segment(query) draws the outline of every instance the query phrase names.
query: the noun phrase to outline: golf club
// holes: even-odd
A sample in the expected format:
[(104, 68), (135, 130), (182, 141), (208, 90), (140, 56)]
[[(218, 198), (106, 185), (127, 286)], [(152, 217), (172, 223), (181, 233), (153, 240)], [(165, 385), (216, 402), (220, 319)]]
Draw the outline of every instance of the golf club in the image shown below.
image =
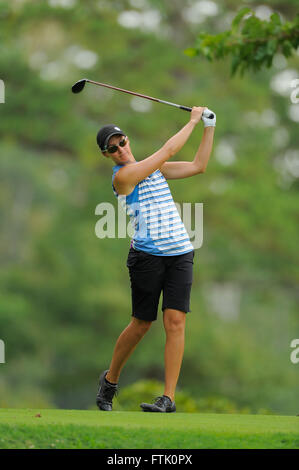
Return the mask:
[[(146, 99), (156, 102), (168, 105), (173, 106), (180, 109), (191, 112), (192, 108), (177, 104), (152, 97), (123, 89), (113, 86), (84, 78), (76, 82), (72, 87), (72, 92), (77, 93), (81, 92), (85, 86), (86, 82), (94, 84), (100, 86), (123, 92)], [(212, 120), (215, 115), (208, 110), (204, 110), (203, 115)]]

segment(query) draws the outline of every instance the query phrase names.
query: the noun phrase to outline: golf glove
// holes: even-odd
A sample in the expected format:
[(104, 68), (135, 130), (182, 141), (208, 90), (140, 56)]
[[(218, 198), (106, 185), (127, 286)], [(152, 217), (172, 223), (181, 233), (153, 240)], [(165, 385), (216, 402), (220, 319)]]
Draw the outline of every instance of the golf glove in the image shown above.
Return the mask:
[[(203, 111), (202, 118), (204, 125), (204, 127), (208, 127), (210, 126), (215, 127), (216, 125), (216, 114), (208, 108)], [(207, 117), (210, 113), (213, 113), (214, 117), (211, 119)]]

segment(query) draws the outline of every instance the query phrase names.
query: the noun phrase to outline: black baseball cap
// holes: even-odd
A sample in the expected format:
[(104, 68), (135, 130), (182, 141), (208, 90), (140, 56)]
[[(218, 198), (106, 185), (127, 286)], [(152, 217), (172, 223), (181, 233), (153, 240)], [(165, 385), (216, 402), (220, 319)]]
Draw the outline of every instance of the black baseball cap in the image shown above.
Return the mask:
[(107, 149), (107, 145), (110, 138), (114, 135), (121, 135), (126, 136), (126, 134), (117, 126), (113, 124), (103, 126), (98, 132), (97, 137), (97, 143), (101, 150), (104, 151)]

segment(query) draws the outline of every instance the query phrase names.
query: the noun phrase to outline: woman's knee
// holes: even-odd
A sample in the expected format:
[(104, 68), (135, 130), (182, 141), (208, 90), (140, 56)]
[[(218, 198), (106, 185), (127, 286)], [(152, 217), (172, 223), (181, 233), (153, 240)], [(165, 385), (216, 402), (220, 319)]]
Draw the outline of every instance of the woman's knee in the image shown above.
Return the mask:
[(184, 312), (171, 309), (165, 309), (164, 312), (163, 319), (164, 325), (166, 332), (173, 333), (179, 333), (184, 332), (185, 328), (186, 315)]
[(135, 317), (132, 317), (132, 321), (131, 322), (136, 330), (141, 334), (142, 334), (146, 333), (149, 329), (152, 323), (151, 321), (147, 321), (139, 319)]

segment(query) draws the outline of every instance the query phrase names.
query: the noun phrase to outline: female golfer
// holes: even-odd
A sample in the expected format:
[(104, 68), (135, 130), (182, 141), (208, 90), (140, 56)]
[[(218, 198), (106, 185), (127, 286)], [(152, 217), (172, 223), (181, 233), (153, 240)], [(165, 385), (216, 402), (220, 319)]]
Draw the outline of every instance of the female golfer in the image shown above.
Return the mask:
[[(129, 137), (116, 125), (107, 125), (101, 128), (97, 135), (97, 142), (104, 156), (111, 159), (115, 163), (113, 167), (112, 188), (115, 196), (119, 198), (135, 229), (128, 255), (127, 262), (130, 277), (132, 306), (132, 317), (129, 324), (120, 335), (116, 343), (109, 368), (101, 373), (96, 402), (100, 410), (111, 411), (113, 398), (117, 390), (117, 385), (122, 368), (138, 343), (156, 319), (161, 290), (163, 293), (163, 321), (166, 334), (165, 355), (165, 384), (163, 396), (158, 397), (153, 404), (144, 403), (140, 405), (143, 411), (156, 412), (176, 412), (175, 391), (183, 357), (186, 313), (190, 311), (190, 294), (192, 285), (194, 249), (184, 225), (179, 215), (166, 180), (185, 178), (205, 172), (211, 152), (216, 122), (216, 114), (211, 120), (203, 115), (204, 107), (193, 107), (191, 113), (189, 122), (176, 134), (167, 141), (157, 152), (141, 161), (136, 161), (131, 151)], [(167, 161), (181, 149), (190, 136), (194, 128), (202, 119), (205, 126), (202, 139), (193, 161)]]

